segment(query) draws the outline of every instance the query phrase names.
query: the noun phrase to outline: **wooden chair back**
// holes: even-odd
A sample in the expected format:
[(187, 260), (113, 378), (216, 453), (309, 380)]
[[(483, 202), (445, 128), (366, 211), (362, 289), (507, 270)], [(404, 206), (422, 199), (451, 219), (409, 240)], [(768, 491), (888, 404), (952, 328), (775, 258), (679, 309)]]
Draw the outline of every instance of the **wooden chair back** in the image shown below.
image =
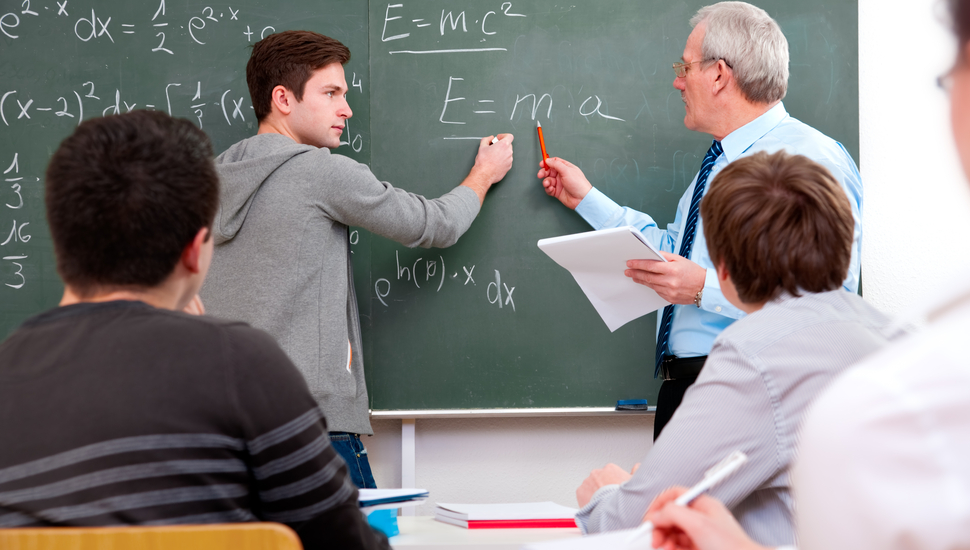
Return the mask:
[(0, 549), (11, 550), (302, 550), (301, 542), (293, 530), (284, 525), (276, 523), (238, 523), (234, 524), (189, 525), (146, 527), (137, 526), (76, 528), (70, 527), (30, 528), (0, 529)]

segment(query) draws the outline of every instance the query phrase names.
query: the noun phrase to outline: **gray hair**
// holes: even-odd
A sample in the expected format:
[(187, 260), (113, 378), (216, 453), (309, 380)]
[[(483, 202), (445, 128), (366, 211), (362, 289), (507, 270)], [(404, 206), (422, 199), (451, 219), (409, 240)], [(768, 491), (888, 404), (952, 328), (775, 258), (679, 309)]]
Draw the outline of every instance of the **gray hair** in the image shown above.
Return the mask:
[(690, 21), (692, 27), (705, 22), (706, 30), (702, 46), (703, 60), (724, 60), (732, 69), (741, 91), (750, 102), (771, 103), (782, 99), (786, 95), (789, 72), (789, 54), (787, 40), (776, 22), (764, 10), (744, 2), (726, 1), (701, 8)]

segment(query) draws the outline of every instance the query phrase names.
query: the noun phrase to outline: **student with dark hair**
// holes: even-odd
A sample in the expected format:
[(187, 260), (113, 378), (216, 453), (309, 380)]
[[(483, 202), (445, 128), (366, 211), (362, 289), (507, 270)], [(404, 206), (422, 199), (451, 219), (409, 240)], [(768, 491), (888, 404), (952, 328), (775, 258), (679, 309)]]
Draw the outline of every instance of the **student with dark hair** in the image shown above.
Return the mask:
[(83, 122), (52, 156), (46, 175), (46, 207), (58, 268), (66, 287), (60, 307), (30, 318), (0, 345), (0, 408), (6, 411), (0, 430), (0, 527), (142, 525), (276, 521), (294, 528), (306, 548), (389, 548), (385, 537), (371, 529), (357, 506), (357, 492), (345, 465), (329, 443), (325, 421), (298, 370), (270, 336), (245, 324), (180, 313), (193, 300), (207, 273), (213, 250), (212, 224), (218, 202), (219, 184), (208, 137), (191, 123), (158, 112), (136, 111)]
[[(704, 477), (704, 472), (736, 449), (748, 454), (749, 462), (710, 492), (725, 503), (752, 538), (765, 545), (791, 544), (795, 541), (789, 469), (795, 454), (798, 430), (806, 409), (834, 377), (858, 360), (887, 344), (890, 319), (841, 287), (852, 256), (854, 222), (849, 198), (827, 169), (807, 158), (780, 151), (771, 154), (760, 152), (735, 160), (716, 175), (701, 206), (707, 243), (724, 297), (748, 315), (725, 329), (715, 341), (704, 368), (640, 467), (632, 476), (614, 464), (593, 472), (576, 493), (583, 507), (576, 520), (589, 531), (605, 531), (638, 526), (653, 499), (673, 483), (691, 484)], [(622, 484), (600, 484), (601, 478), (623, 480)]]
[(243, 320), (275, 337), (306, 378), (314, 397), (329, 418), (333, 444), (350, 465), (354, 481), (361, 487), (375, 486), (360, 434), (371, 434), (359, 320), (350, 259), (348, 226), (358, 226), (411, 247), (446, 247), (455, 243), (476, 217), (489, 187), (503, 178), (512, 165), (512, 135), (505, 134), (493, 145), (491, 135), (481, 140), (474, 166), (460, 186), (436, 199), (427, 199), (378, 180), (366, 166), (329, 150), (337, 148), (347, 119), (351, 117), (343, 65), (350, 59), (349, 49), (334, 39), (309, 31), (289, 31), (269, 36), (255, 44), (247, 68), (247, 80), (259, 125), (258, 134), (234, 145), (216, 159), (223, 187), (214, 230), (216, 245), (212, 273), (201, 294), (210, 312), (223, 317)]

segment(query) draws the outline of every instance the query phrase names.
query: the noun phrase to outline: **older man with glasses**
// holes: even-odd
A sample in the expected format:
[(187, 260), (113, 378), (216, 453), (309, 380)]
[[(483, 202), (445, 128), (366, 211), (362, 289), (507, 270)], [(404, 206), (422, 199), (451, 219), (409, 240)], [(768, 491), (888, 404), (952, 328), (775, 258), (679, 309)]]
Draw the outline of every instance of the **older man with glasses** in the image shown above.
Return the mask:
[[(674, 222), (662, 230), (649, 215), (620, 206), (591, 185), (579, 168), (560, 158), (550, 158), (538, 173), (548, 194), (575, 210), (596, 229), (633, 225), (665, 253), (668, 263), (640, 260), (629, 261), (627, 276), (653, 289), (671, 303), (659, 317), (656, 353), (654, 358), (655, 376), (663, 376), (654, 427), (656, 440), (699, 373), (718, 334), (745, 314), (724, 299), (702, 233), (704, 224), (698, 211), (708, 182), (733, 160), (762, 151), (773, 152), (781, 150), (805, 156), (829, 169), (849, 197), (855, 223), (851, 261), (842, 287), (849, 292), (858, 292), (860, 277), (862, 185), (857, 167), (841, 144), (788, 115), (782, 102), (787, 90), (789, 54), (788, 44), (777, 23), (763, 10), (744, 2), (723, 2), (700, 9), (691, 21), (693, 27), (680, 62), (674, 63), (674, 87), (680, 91), (687, 111), (683, 122), (688, 129), (709, 134), (715, 138), (694, 180), (681, 199)], [(623, 479), (603, 479), (603, 486)]]

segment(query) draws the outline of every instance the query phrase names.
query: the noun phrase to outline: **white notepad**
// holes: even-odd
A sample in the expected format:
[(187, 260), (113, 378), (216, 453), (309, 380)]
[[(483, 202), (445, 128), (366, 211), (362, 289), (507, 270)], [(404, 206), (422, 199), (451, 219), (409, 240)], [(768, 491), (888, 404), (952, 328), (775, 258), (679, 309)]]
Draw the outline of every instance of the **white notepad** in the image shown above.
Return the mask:
[(640, 259), (667, 261), (632, 225), (618, 228), (587, 232), (539, 240), (538, 247), (560, 265), (569, 271), (606, 324), (610, 331), (614, 331), (630, 321), (657, 310), (669, 304), (653, 290), (632, 280), (624, 275), (627, 260)]

